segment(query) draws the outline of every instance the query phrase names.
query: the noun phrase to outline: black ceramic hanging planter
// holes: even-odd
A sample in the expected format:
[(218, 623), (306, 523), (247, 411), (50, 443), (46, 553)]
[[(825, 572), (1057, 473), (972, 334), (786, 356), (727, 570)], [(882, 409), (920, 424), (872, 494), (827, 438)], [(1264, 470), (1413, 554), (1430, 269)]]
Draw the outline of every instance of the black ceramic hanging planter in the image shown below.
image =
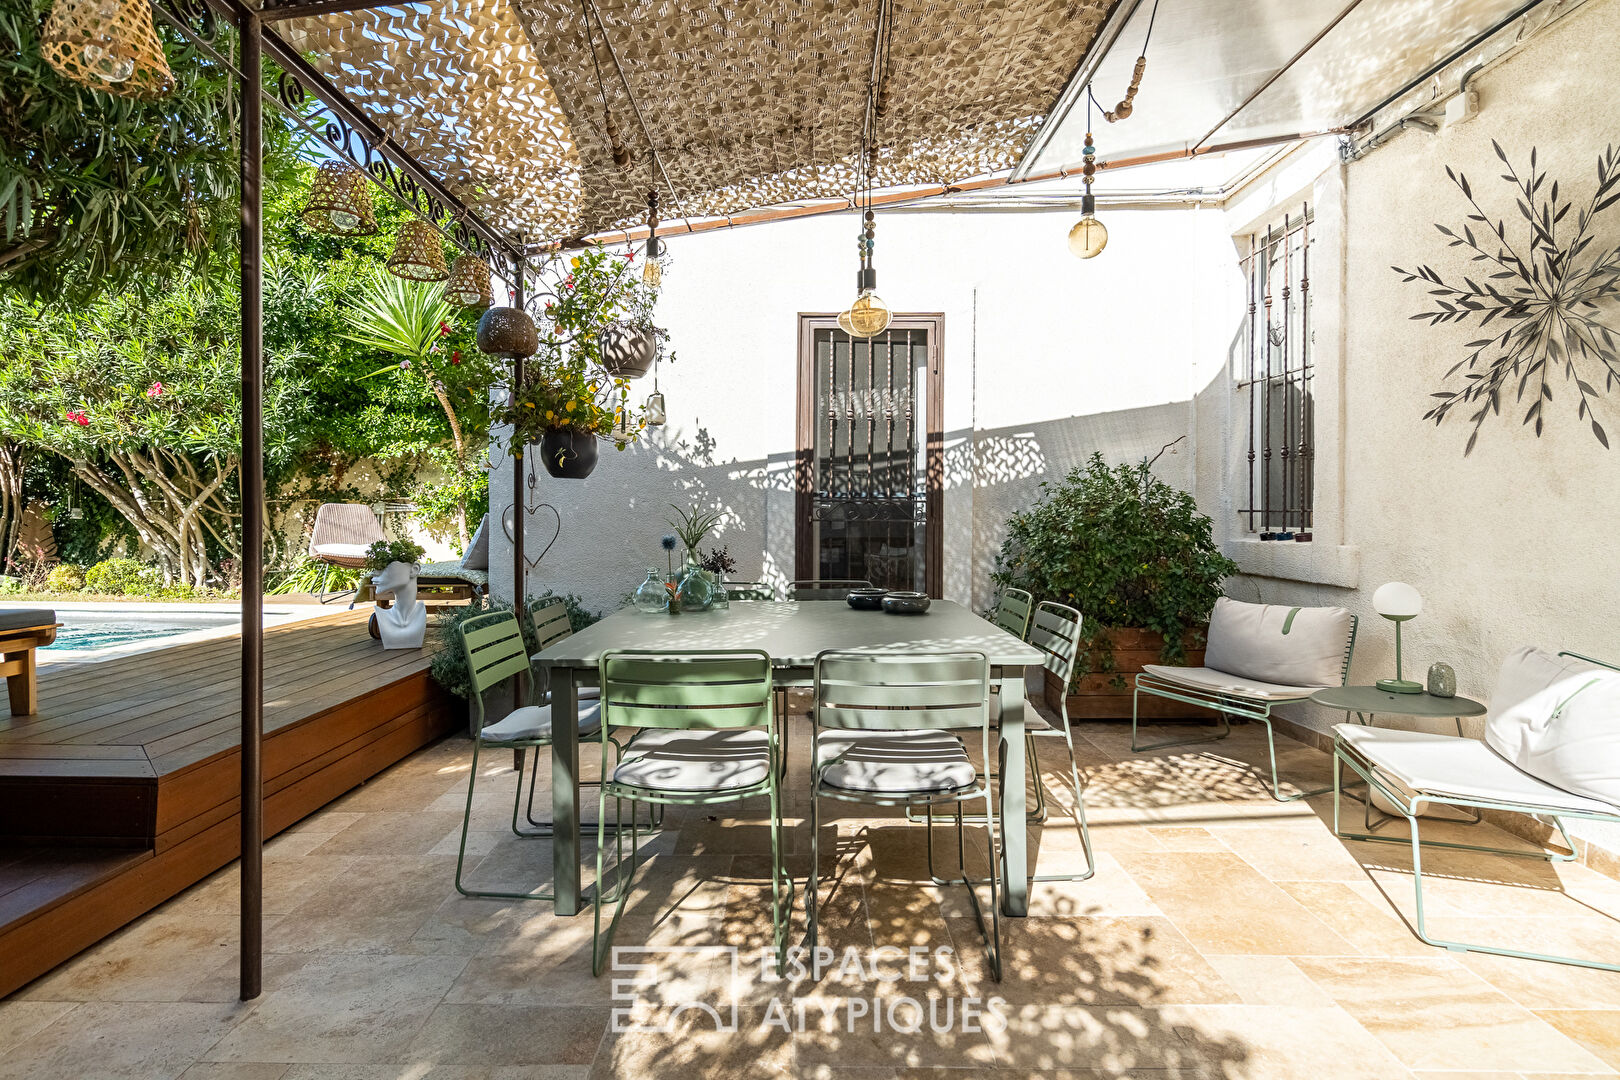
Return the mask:
[(561, 479), (583, 479), (589, 476), (596, 466), (598, 459), (597, 439), (593, 433), (561, 428), (552, 428), (545, 431), (542, 437), (541, 452), (545, 467), (550, 476)]

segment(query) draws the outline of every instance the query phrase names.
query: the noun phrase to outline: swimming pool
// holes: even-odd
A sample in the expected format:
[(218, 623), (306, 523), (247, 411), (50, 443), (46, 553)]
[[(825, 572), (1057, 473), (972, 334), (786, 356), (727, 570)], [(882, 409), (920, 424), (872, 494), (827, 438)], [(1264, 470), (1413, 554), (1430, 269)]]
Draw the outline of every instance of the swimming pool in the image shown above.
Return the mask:
[(57, 616), (62, 623), (55, 642), (41, 651), (71, 651), (108, 649), (139, 642), (146, 642), (201, 630), (237, 626), (241, 617), (236, 611), (210, 612), (157, 611), (149, 613), (64, 610)]

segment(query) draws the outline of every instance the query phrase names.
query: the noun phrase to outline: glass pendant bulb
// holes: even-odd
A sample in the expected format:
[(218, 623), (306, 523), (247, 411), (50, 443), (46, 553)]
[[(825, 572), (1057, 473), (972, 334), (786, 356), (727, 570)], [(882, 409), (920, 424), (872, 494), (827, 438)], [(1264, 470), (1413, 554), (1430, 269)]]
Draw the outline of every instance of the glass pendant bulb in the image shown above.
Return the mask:
[(885, 331), (889, 326), (892, 316), (884, 302), (870, 289), (865, 289), (852, 305), (848, 313), (852, 337), (870, 338)]
[(847, 309), (840, 313), (837, 319), (838, 327), (851, 337), (856, 336), (851, 319), (852, 313), (850, 309)]
[(1090, 259), (1101, 253), (1107, 244), (1108, 237), (1106, 228), (1093, 214), (1087, 214), (1074, 225), (1068, 236), (1068, 247), (1072, 254), (1082, 259)]
[(648, 427), (663, 426), (666, 422), (667, 416), (664, 395), (655, 389), (645, 401), (643, 418)]
[(649, 287), (656, 288), (661, 287), (662, 275), (661, 266), (655, 258), (647, 258), (644, 263), (642, 275), (644, 283)]

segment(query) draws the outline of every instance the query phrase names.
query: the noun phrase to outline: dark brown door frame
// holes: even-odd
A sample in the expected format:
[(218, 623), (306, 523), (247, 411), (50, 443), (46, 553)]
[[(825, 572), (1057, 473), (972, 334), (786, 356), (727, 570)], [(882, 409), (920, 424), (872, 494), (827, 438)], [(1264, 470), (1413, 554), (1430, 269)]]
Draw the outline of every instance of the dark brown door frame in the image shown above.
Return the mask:
[[(944, 313), (897, 313), (890, 324), (893, 329), (927, 329), (929, 343), (925, 389), (927, 421), (925, 436), (925, 588), (931, 597), (942, 598), (943, 568), (943, 365)], [(808, 580), (818, 575), (813, 549), (812, 502), (814, 490), (814, 331), (837, 327), (837, 313), (800, 313), (798, 317), (798, 360), (795, 477), (795, 578)]]

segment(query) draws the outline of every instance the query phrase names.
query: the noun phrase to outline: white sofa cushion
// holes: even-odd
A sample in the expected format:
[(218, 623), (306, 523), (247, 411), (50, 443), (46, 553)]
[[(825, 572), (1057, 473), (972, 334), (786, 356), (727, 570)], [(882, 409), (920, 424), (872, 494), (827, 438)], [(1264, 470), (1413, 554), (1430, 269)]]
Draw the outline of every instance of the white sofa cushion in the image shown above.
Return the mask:
[(1224, 597), (1217, 599), (1209, 625), (1205, 665), (1217, 671), (1257, 681), (1291, 687), (1324, 687), (1341, 685), (1345, 650), (1352, 624), (1351, 612), (1341, 607), (1295, 607), (1246, 603)]
[(1143, 674), (1176, 683), (1191, 689), (1273, 702), (1286, 702), (1307, 699), (1319, 687), (1283, 685), (1239, 677), (1207, 666), (1194, 668), (1148, 664), (1143, 666)]
[(1620, 672), (1571, 658), (1560, 657), (1543, 649), (1525, 646), (1510, 654), (1504, 662), (1490, 700), (1484, 741), (1501, 756), (1525, 772), (1559, 788), (1613, 805), (1620, 805)]

